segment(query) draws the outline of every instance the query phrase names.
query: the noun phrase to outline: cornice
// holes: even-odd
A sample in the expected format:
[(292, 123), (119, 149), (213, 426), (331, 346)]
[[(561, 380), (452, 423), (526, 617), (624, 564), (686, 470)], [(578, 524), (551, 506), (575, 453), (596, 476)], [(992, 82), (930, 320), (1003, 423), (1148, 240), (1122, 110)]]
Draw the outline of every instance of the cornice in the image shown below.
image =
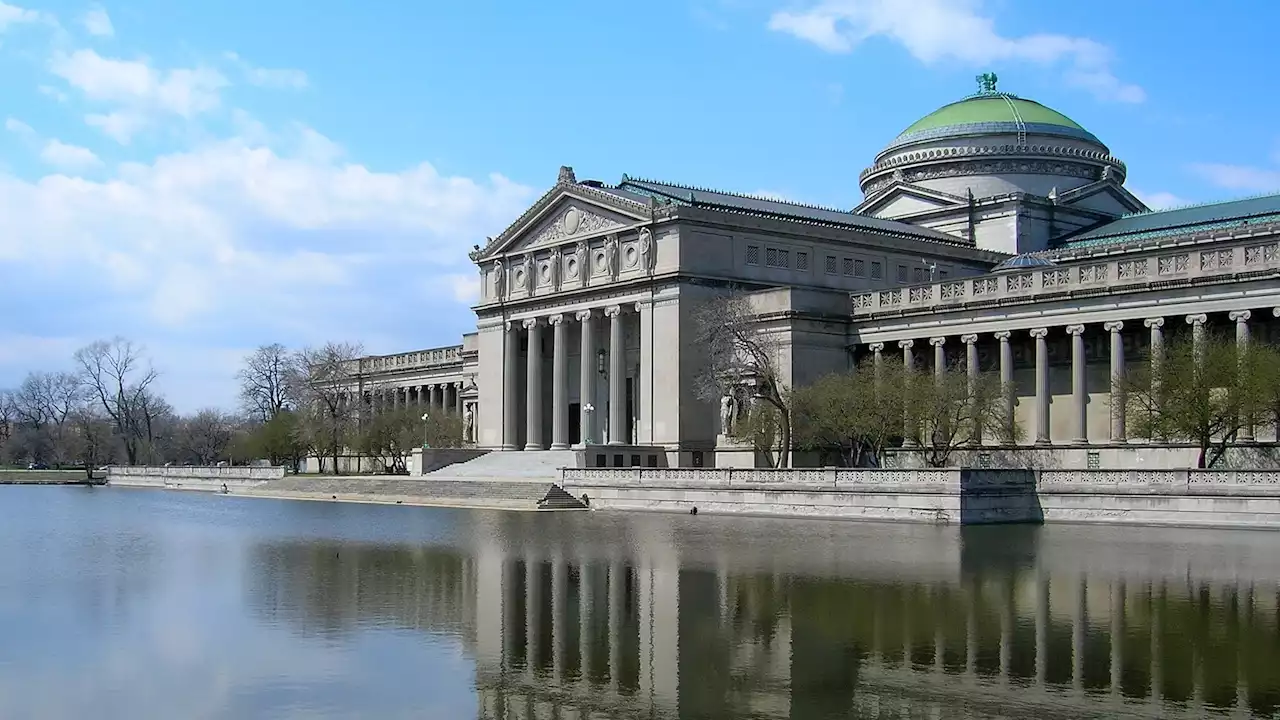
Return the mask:
[(1047, 159), (1077, 159), (1112, 166), (1119, 170), (1122, 176), (1127, 174), (1126, 165), (1119, 159), (1105, 152), (1064, 145), (1029, 145), (1001, 144), (978, 146), (959, 146), (901, 153), (876, 162), (859, 174), (859, 183), (865, 188), (871, 184), (866, 181), (871, 176), (898, 168), (904, 168), (919, 164), (932, 164), (940, 161), (978, 159), (998, 159), (1030, 156)]
[(564, 195), (573, 196), (581, 200), (602, 205), (626, 214), (637, 216), (637, 222), (653, 219), (654, 208), (647, 204), (638, 202), (603, 190), (562, 179), (536, 201), (512, 223), (496, 236), (489, 239), (485, 246), (469, 253), (470, 260), (477, 262), (493, 254), (506, 243), (521, 232), (535, 219)]

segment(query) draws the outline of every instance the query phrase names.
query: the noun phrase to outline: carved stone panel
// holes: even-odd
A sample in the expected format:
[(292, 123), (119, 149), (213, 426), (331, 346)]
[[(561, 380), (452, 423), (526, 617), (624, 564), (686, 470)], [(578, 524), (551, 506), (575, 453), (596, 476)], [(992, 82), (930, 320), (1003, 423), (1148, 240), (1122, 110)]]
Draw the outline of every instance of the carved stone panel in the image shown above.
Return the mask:
[(546, 225), (524, 244), (528, 246), (534, 246), (552, 243), (571, 237), (623, 227), (622, 223), (572, 204), (562, 211), (559, 216)]

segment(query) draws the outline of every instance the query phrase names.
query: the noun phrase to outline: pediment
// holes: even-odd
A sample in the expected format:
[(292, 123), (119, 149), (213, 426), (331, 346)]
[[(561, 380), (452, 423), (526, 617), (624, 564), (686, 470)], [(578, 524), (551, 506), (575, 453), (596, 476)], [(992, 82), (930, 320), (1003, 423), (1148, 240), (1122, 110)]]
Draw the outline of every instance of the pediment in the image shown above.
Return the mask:
[(1112, 216), (1117, 216), (1148, 210), (1147, 206), (1139, 199), (1120, 185), (1110, 180), (1102, 180), (1059, 195), (1055, 201), (1064, 208), (1076, 208)]
[(472, 254), (473, 259), (479, 261), (493, 256), (520, 252), (546, 247), (626, 229), (651, 219), (651, 209), (646, 205), (588, 186), (560, 184), (545, 195), (499, 236), (492, 239), (483, 250)]
[(903, 183), (896, 183), (867, 199), (855, 209), (856, 213), (884, 218), (896, 218), (923, 212), (959, 206), (967, 203), (967, 199)]

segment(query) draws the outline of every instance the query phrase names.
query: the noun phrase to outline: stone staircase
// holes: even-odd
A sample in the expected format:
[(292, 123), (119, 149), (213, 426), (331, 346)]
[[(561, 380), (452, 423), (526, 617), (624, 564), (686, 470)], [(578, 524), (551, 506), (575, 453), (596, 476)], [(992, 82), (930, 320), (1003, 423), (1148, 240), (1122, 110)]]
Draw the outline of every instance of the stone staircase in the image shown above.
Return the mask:
[(585, 509), (586, 505), (550, 481), (531, 479), (508, 480), (478, 479), (416, 479), (390, 476), (290, 476), (279, 480), (268, 481), (251, 489), (233, 491), (233, 494), (392, 503), (443, 505), (465, 507), (482, 507), (506, 509), (544, 510)]
[(495, 451), (469, 461), (448, 466), (422, 476), (429, 480), (434, 479), (455, 478), (462, 479), (479, 478), (495, 480), (537, 480), (558, 481), (561, 467), (577, 467), (576, 454), (572, 451), (513, 451), (509, 452)]

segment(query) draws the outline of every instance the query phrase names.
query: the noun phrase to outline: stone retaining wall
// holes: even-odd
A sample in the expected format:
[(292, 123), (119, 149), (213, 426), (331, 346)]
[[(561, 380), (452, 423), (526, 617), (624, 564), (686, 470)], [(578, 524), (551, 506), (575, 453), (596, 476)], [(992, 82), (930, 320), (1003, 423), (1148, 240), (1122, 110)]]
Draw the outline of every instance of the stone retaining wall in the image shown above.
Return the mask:
[(1051, 470), (931, 469), (909, 470), (861, 469), (761, 469), (565, 468), (560, 483), (575, 496), (589, 495), (592, 507), (610, 509), (707, 512), (927, 522), (945, 524), (983, 524), (1009, 522), (1100, 522), (1105, 523), (1280, 528), (1280, 471), (1200, 470)]
[(285, 467), (250, 467), (246, 466), (202, 467), (112, 466), (107, 469), (107, 483), (111, 485), (216, 491), (220, 491), (224, 483), (229, 488), (255, 487), (271, 480), (279, 480), (285, 476)]

